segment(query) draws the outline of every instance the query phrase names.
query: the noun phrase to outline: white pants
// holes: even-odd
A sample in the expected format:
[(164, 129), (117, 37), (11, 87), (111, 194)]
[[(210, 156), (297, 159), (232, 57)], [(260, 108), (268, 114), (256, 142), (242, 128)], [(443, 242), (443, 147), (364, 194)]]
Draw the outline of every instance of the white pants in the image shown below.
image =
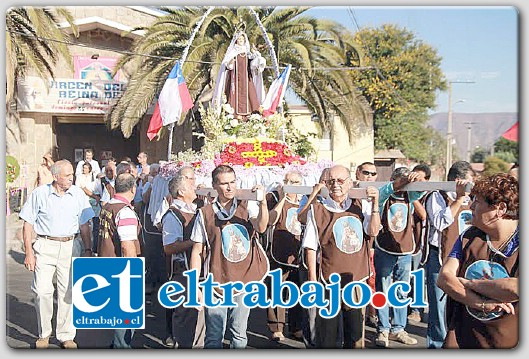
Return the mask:
[(80, 255), (80, 248), (79, 243), (76, 239), (65, 242), (56, 241), (47, 239), (38, 236), (33, 245), (36, 261), (32, 286), (32, 291), (36, 294), (35, 305), (37, 316), (38, 332), (39, 338), (46, 338), (52, 334), (52, 325), (54, 294), (54, 289), (53, 280), (55, 273), (57, 276), (57, 302), (58, 306), (55, 336), (61, 342), (74, 339), (76, 334), (76, 329), (73, 325), (72, 286), (71, 269), (72, 257)]

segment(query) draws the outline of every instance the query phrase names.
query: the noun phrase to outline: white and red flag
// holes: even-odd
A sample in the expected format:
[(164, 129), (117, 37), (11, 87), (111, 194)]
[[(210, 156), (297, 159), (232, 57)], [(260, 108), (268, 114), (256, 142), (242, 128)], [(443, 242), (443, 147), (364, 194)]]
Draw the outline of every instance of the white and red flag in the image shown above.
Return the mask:
[(155, 138), (161, 128), (169, 124), (176, 122), (180, 119), (182, 112), (186, 111), (193, 107), (193, 103), (184, 79), (179, 61), (178, 61), (171, 71), (161, 91), (147, 130), (147, 137), (151, 140)]
[(267, 117), (275, 113), (277, 108), (282, 101), (286, 90), (289, 78), (291, 67), (290, 63), (282, 72), (278, 78), (273, 82), (262, 105), (263, 109), (263, 116)]

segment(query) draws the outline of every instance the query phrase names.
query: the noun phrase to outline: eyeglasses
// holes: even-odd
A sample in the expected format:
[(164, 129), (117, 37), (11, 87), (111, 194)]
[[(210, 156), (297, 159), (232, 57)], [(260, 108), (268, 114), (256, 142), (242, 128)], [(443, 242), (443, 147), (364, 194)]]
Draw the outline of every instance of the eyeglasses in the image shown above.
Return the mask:
[(377, 172), (371, 172), (366, 170), (362, 170), (361, 173), (366, 176), (370, 175), (372, 176), (376, 176), (377, 174)]
[(332, 184), (337, 183), (339, 185), (343, 185), (349, 178), (350, 177), (343, 179), (337, 178), (339, 179), (330, 179), (326, 180), (326, 183), (329, 185), (334, 185)]

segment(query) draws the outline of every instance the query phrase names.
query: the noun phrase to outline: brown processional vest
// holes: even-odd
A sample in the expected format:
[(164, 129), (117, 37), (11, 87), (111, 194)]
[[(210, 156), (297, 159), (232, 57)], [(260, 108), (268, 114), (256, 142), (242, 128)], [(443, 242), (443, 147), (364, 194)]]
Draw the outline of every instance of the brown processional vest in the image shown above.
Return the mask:
[[(99, 217), (100, 224), (98, 236), (98, 247), (97, 252), (99, 257), (122, 257), (121, 248), (121, 241), (117, 231), (116, 216), (124, 207), (128, 206), (135, 214), (138, 221), (138, 239), (140, 238), (141, 226), (133, 207), (129, 204), (121, 202), (117, 203), (108, 203), (102, 207)], [(136, 252), (138, 256), (141, 254), (140, 241), (135, 240)]]
[[(190, 240), (196, 216), (196, 213), (190, 213), (184, 212), (180, 210), (172, 205), (169, 209), (163, 216), (172, 215), (179, 221), (182, 226), (183, 230), (183, 240)], [(177, 270), (173, 266), (172, 256), (166, 256), (166, 270), (168, 275), (169, 275)], [(183, 253), (185, 257), (186, 265), (186, 269), (189, 269), (189, 265), (191, 256), (191, 248)], [(163, 217), (162, 220), (163, 223)]]
[(385, 203), (381, 215), (381, 221), (382, 227), (379, 234), (375, 239), (375, 243), (378, 248), (388, 253), (395, 255), (399, 255), (414, 254), (416, 245), (414, 238), (414, 222), (410, 204), (407, 192), (403, 192), (403, 197), (401, 198), (390, 196)]
[(200, 209), (205, 226), (207, 251), (206, 258), (207, 270), (213, 274), (214, 281), (221, 284), (238, 281), (245, 283), (252, 281), (263, 281), (269, 270), (269, 263), (265, 252), (258, 240), (258, 234), (254, 229), (250, 221), (247, 206), (247, 201), (241, 201), (234, 199), (237, 203), (237, 207), (232, 217), (225, 220), (219, 219), (212, 207), (218, 202), (211, 203)]
[[(472, 216), (472, 212), (470, 209), (471, 201), (469, 203), (460, 207), (454, 218), (454, 222), (442, 231), (439, 244), (439, 255), (441, 264), (445, 262), (460, 234), (464, 232), (471, 224)], [(422, 254), (421, 264), (427, 261), (429, 253), (428, 238), (430, 234), (430, 218), (427, 217), (425, 228), (425, 238), (424, 247), (425, 249)], [(445, 191), (439, 191), (445, 202), (448, 208), (454, 201), (450, 199)], [(425, 203), (430, 199), (433, 192), (431, 192), (426, 199)]]
[[(446, 314), (447, 316), (448, 330), (443, 347), (448, 348), (513, 348), (518, 344), (519, 320), (519, 302), (513, 303), (515, 314), (508, 314), (504, 312), (490, 313), (483, 313), (479, 310), (470, 310), (463, 304), (448, 297)], [(504, 248), (510, 250), (510, 256), (505, 258), (491, 250), (487, 243), (486, 234), (475, 227), (471, 227), (462, 234), (463, 250), (463, 258), (457, 276), (469, 279), (494, 279), (506, 277), (518, 278), (518, 246), (509, 246), (507, 242)]]
[[(302, 227), (297, 218), (297, 212), (300, 205), (289, 202), (286, 198), (282, 210), (276, 223), (273, 227), (270, 243), (270, 253), (271, 259), (280, 265), (288, 267), (298, 268), (299, 264), (298, 262), (301, 245), (301, 235)], [(274, 197), (275, 203), (270, 200), (268, 201), (274, 203), (273, 208), (277, 203), (277, 198)], [(269, 195), (274, 195), (273, 193), (269, 193)]]
[(325, 283), (329, 283), (329, 276), (333, 273), (338, 273), (341, 277), (341, 287), (353, 281), (366, 281), (370, 274), (369, 261), (369, 241), (363, 230), (363, 222), (364, 218), (361, 208), (361, 202), (354, 200), (349, 208), (342, 212), (334, 212), (326, 208), (323, 204), (318, 203), (312, 204), (313, 217), (315, 221), (318, 232), (320, 256), (320, 277)]

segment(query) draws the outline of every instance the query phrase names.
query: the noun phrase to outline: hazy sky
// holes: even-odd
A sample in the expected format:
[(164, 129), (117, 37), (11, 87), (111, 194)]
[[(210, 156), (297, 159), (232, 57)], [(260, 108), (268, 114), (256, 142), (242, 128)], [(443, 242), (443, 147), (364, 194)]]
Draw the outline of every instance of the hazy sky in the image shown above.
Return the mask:
[[(519, 16), (516, 8), (504, 6), (488, 7), (478, 6), (454, 7), (442, 6), (414, 6), (410, 7), (400, 6), (341, 6), (337, 7), (316, 7), (306, 12), (312, 16), (334, 19), (355, 32), (358, 28), (377, 27), (383, 24), (391, 23), (407, 29), (415, 34), (417, 38), (432, 46), (442, 58), (441, 68), (448, 81), (476, 81), (471, 84), (453, 84), (452, 97), (453, 111), (469, 113), (494, 112), (518, 112), (519, 64)], [(437, 93), (437, 108), (431, 112), (448, 112), (448, 91)], [(354, 12), (354, 19), (349, 13), (348, 8)]]

